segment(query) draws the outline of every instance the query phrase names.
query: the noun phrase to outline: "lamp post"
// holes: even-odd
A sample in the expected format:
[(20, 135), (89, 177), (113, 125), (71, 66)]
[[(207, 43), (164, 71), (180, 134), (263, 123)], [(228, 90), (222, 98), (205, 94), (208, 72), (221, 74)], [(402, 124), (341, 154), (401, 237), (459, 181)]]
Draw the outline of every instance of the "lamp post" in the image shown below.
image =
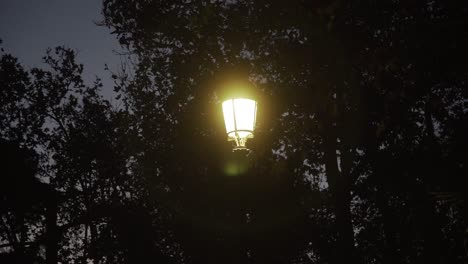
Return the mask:
[(249, 237), (248, 232), (249, 228), (248, 223), (248, 209), (249, 195), (247, 190), (249, 189), (247, 182), (249, 177), (245, 177), (249, 173), (249, 151), (246, 146), (247, 140), (254, 137), (255, 128), (257, 117), (257, 107), (258, 105), (255, 94), (255, 90), (251, 84), (247, 82), (235, 82), (221, 87), (222, 110), (227, 137), (228, 141), (234, 142), (233, 152), (231, 153), (229, 162), (230, 166), (225, 170), (226, 174), (230, 176), (242, 176), (240, 177), (232, 177), (231, 183), (236, 197), (229, 206), (235, 215), (239, 214), (238, 221), (234, 226), (237, 231), (239, 244), (235, 247), (239, 250), (234, 252), (240, 263), (250, 263), (248, 245)]
[(252, 96), (245, 93), (245, 86), (233, 85), (229, 94), (222, 103), (222, 108), (228, 141), (234, 141), (235, 145), (234, 150), (247, 150), (246, 145), (247, 140), (254, 137), (254, 133), (257, 113), (257, 101)]

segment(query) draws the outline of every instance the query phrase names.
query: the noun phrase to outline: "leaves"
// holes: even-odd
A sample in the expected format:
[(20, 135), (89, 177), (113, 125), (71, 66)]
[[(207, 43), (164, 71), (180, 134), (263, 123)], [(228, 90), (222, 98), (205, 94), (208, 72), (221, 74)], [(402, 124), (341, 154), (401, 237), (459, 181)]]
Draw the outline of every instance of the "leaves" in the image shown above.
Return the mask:
[[(249, 262), (256, 263), (341, 263), (345, 262), (380, 263), (465, 263), (467, 258), (464, 249), (467, 211), (463, 180), (466, 174), (465, 135), (466, 72), (462, 62), (466, 57), (465, 6), (441, 1), (406, 3), (372, 1), (319, 3), (266, 1), (135, 1), (107, 0), (103, 2), (104, 25), (110, 27), (135, 59), (132, 72), (112, 73), (120, 106), (113, 105), (102, 97), (100, 79), (90, 86), (82, 81), (83, 66), (77, 62), (74, 51), (61, 47), (49, 50), (44, 58), (47, 67), (25, 70), (12, 55), (3, 54), (1, 62), (0, 135), (15, 150), (32, 150), (30, 154), (12, 156), (13, 164), (24, 164), (31, 157), (37, 157), (38, 167), (31, 166), (28, 172), (9, 170), (4, 190), (16, 190), (3, 195), (1, 217), (9, 221), (0, 228), (1, 240), (14, 244), (13, 251), (45, 261), (37, 248), (45, 240), (61, 262), (128, 263), (154, 262), (201, 263)], [(247, 157), (231, 152), (225, 137), (217, 91), (219, 83), (231, 74), (252, 82), (259, 92), (259, 108), (255, 138), (249, 142), (253, 153)], [(26, 193), (32, 186), (46, 186), (39, 196), (53, 189), (58, 199), (29, 199), (19, 208), (13, 202), (16, 193)], [(56, 223), (45, 212), (57, 206)]]

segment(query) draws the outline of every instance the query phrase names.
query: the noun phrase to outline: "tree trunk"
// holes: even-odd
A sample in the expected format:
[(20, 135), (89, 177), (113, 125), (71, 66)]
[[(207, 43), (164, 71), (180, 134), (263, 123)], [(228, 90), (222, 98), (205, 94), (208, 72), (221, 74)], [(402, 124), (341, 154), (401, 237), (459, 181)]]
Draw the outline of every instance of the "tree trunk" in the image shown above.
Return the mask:
[[(351, 198), (349, 184), (349, 180), (344, 179), (350, 175), (345, 176), (339, 172), (337, 157), (337, 138), (336, 127), (332, 125), (332, 120), (328, 120), (327, 128), (327, 132), (324, 137), (325, 153), (325, 162), (327, 178), (332, 194), (334, 206), (334, 210), (336, 219), (336, 225), (338, 233), (338, 238), (335, 256), (335, 263), (355, 263), (356, 257), (354, 253), (354, 234), (351, 220), (350, 205)], [(341, 161), (348, 162), (343, 159)]]
[(423, 181), (422, 188), (418, 194), (416, 201), (418, 205), (424, 233), (423, 237), (424, 241), (424, 251), (423, 259), (424, 263), (442, 263), (443, 246), (442, 239), (442, 233), (439, 218), (436, 212), (436, 205), (434, 200), (430, 193), (436, 177), (442, 174), (437, 171), (437, 164), (441, 162), (438, 157), (440, 157), (438, 146), (436, 139), (432, 116), (431, 97), (429, 96), (425, 105), (425, 113), (426, 143), (424, 147), (425, 157), (423, 158), (424, 164), (422, 164)]
[(47, 231), (46, 238), (46, 264), (56, 264), (58, 261), (58, 236), (57, 219), (58, 207), (57, 200), (55, 194), (52, 194), (50, 199), (47, 201), (46, 216), (46, 233)]
[(378, 163), (381, 158), (379, 154), (377, 140), (375, 136), (375, 130), (369, 128), (368, 139), (369, 141), (366, 152), (372, 167), (372, 175), (371, 175), (376, 183), (376, 204), (382, 216), (382, 227), (385, 238), (383, 252), (383, 264), (394, 264), (401, 263), (402, 261), (401, 257), (397, 250), (396, 233), (396, 229), (393, 214), (389, 205), (389, 195), (385, 184), (386, 172), (382, 171)]

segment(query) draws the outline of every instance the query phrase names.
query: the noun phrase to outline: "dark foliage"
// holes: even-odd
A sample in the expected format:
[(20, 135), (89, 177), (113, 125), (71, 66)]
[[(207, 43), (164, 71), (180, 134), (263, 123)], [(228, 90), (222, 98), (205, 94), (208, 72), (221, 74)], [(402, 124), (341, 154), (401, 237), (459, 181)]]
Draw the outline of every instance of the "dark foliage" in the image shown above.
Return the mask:
[[(100, 81), (88, 86), (81, 78), (83, 66), (76, 62), (74, 51), (60, 47), (49, 51), (44, 59), (49, 69), (24, 70), (13, 56), (3, 53), (0, 63), (0, 125), (2, 165), (0, 250), (1, 262), (79, 263), (468, 263), (468, 216), (466, 184), (466, 138), (468, 35), (468, 4), (448, 1), (353, 1), (313, 2), (305, 1), (162, 1), (104, 0), (103, 5), (104, 25), (110, 27), (129, 52), (131, 75), (126, 70), (113, 76), (120, 107), (115, 107), (100, 95)], [(250, 81), (258, 89), (259, 109), (255, 138), (249, 142), (252, 153), (231, 152), (225, 137), (219, 99), (221, 82), (234, 77)]]

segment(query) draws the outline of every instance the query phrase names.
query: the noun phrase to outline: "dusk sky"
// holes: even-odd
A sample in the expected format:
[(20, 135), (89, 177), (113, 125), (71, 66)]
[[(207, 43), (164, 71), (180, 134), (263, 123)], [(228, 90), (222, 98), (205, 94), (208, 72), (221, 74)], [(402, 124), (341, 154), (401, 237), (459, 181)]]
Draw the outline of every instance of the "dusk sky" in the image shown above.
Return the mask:
[(63, 45), (78, 51), (78, 62), (84, 63), (84, 80), (89, 83), (93, 81), (96, 75), (102, 78), (104, 85), (104, 95), (110, 99), (112, 92), (112, 82), (107, 71), (104, 71), (104, 65), (108, 64), (111, 69), (117, 69), (120, 63), (120, 58), (112, 51), (120, 49), (119, 43), (106, 27), (96, 26), (95, 22), (102, 20), (101, 9), (101, 1), (97, 0), (48, 0), (44, 1), (26, 0), (2, 0), (0, 4), (0, 39), (4, 40), (1, 45), (6, 51), (19, 58), (23, 65), (27, 67), (41, 66), (41, 59), (45, 54), (47, 48)]

